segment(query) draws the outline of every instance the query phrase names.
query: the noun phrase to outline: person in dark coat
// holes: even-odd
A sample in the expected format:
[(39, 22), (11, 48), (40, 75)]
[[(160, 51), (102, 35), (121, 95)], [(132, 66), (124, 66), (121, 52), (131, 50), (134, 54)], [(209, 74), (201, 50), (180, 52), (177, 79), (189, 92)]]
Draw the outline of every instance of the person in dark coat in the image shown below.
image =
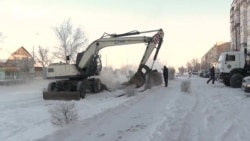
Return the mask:
[(207, 80), (207, 85), (212, 79), (212, 84), (214, 84), (215, 78), (215, 70), (214, 66), (212, 66), (209, 71), (210, 73), (210, 77), (208, 81)]
[(165, 65), (163, 68), (163, 74), (165, 85), (166, 88), (168, 85), (168, 69)]

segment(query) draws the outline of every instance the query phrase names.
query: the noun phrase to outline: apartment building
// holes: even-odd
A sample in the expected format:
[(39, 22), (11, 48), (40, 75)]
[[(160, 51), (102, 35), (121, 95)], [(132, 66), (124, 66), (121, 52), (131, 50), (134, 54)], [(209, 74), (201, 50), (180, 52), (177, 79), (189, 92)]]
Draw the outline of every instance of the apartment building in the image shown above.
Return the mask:
[(248, 48), (250, 51), (250, 0), (233, 0), (230, 10), (230, 33), (231, 41), (229, 42), (221, 43), (217, 43), (209, 50), (208, 51), (201, 59), (201, 68), (206, 70), (213, 64), (218, 60), (219, 56), (221, 53), (226, 51), (233, 50), (237, 51), (244, 50), (244, 48)]
[(216, 64), (216, 63), (218, 60), (221, 53), (224, 52), (231, 50), (231, 43), (229, 42), (219, 42), (217, 43), (213, 46), (211, 48), (206, 54), (202, 56), (201, 61), (201, 69), (204, 70), (208, 70), (211, 66), (212, 65)]
[(233, 0), (230, 11), (230, 27), (231, 45), (231, 50), (242, 50), (245, 48), (250, 48), (250, 0)]

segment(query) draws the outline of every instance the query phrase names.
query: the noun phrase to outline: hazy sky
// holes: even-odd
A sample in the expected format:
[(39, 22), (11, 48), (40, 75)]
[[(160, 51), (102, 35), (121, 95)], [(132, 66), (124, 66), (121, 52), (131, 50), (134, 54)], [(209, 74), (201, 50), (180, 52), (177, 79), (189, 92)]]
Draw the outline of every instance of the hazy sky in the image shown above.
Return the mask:
[[(0, 47), (11, 52), (23, 45), (27, 50), (31, 52), (33, 47), (39, 45), (53, 49), (58, 43), (52, 28), (57, 26), (64, 21), (71, 17), (72, 24), (76, 27), (81, 26), (85, 32), (90, 42), (99, 38), (104, 32), (111, 33), (122, 33), (134, 30), (142, 31), (162, 28), (165, 33), (164, 42), (161, 50), (159, 54), (159, 61), (169, 66), (179, 66), (184, 65), (193, 58), (200, 59), (216, 42), (225, 41), (230, 41), (229, 22), (229, 12), (232, 0), (151, 0), (138, 1), (132, 0), (70, 0), (0, 0), (0, 14), (1, 20), (0, 25), (0, 31), (7, 37), (0, 43)], [(117, 67), (128, 64), (138, 64), (141, 58), (145, 48), (144, 44), (137, 46), (105, 48), (101, 51), (103, 64), (113, 65)]]

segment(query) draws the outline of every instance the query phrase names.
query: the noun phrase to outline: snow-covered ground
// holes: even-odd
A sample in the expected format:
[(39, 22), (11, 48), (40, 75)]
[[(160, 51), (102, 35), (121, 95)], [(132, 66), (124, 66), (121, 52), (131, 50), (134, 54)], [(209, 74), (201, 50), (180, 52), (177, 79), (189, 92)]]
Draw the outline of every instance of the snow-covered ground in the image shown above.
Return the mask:
[[(55, 141), (59, 140), (72, 141), (163, 141), (250, 141), (250, 121), (250, 99), (245, 96), (243, 90), (226, 87), (222, 83), (206, 84), (206, 79), (195, 76), (190, 78), (184, 77), (178, 77), (174, 80), (169, 81), (169, 87), (158, 86), (143, 92), (137, 92), (135, 96), (129, 97), (125, 96), (117, 97), (116, 96), (123, 93), (121, 89), (113, 92), (104, 92), (97, 94), (87, 95), (85, 99), (75, 102), (79, 117), (78, 121), (68, 126), (60, 127), (51, 124), (49, 109), (55, 104), (59, 101), (46, 101), (42, 99), (42, 90), (48, 85), (48, 80), (33, 80), (24, 84), (12, 86), (0, 86), (0, 141), (31, 141), (35, 140), (44, 141)], [(180, 91), (181, 82), (189, 78), (191, 82), (191, 93), (185, 93)]]

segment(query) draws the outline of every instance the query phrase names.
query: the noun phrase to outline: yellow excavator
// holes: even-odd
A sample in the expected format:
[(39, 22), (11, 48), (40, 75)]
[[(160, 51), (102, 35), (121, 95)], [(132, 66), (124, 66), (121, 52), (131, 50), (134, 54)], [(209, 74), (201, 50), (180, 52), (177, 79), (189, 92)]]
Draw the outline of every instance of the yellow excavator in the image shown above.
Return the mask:
[[(48, 100), (80, 100), (81, 98), (85, 98), (86, 93), (98, 93), (108, 88), (98, 79), (93, 76), (98, 76), (102, 69), (102, 65), (100, 57), (98, 53), (102, 49), (106, 47), (115, 46), (143, 43), (146, 45), (146, 49), (141, 60), (137, 71), (131, 79), (127, 82), (123, 83), (124, 86), (133, 85), (138, 88), (144, 85), (146, 80), (146, 75), (150, 73), (159, 51), (161, 47), (163, 41), (164, 33), (162, 29), (154, 30), (140, 32), (138, 31), (133, 31), (121, 34), (110, 34), (104, 33), (102, 37), (94, 41), (88, 46), (86, 50), (77, 54), (76, 60), (76, 64), (62, 63), (54, 63), (49, 65), (47, 69), (47, 79), (56, 79), (56, 81), (48, 83), (47, 91), (43, 91), (43, 99)], [(151, 68), (146, 65), (146, 63), (154, 49), (156, 49)], [(143, 34), (149, 34), (151, 33), (155, 33), (151, 36), (137, 36)]]

